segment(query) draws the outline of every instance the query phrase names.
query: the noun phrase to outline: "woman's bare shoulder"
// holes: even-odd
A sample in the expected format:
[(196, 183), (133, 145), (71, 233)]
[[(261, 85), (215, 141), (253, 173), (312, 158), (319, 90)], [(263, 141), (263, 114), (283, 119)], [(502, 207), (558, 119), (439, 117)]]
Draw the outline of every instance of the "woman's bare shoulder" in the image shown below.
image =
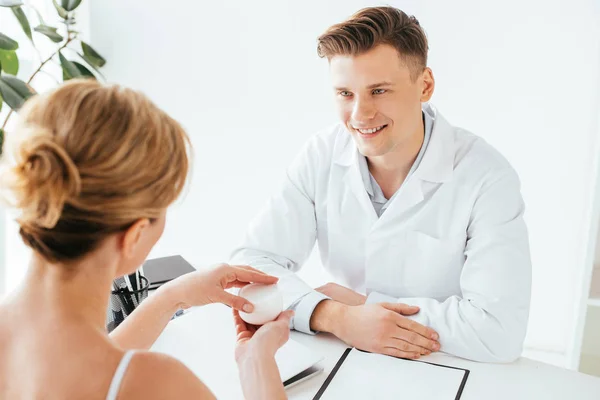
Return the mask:
[(121, 398), (144, 399), (149, 400), (154, 399), (177, 398), (216, 399), (204, 383), (200, 380), (181, 362), (165, 354), (142, 351), (144, 352), (136, 352), (131, 361), (121, 385), (119, 396)]

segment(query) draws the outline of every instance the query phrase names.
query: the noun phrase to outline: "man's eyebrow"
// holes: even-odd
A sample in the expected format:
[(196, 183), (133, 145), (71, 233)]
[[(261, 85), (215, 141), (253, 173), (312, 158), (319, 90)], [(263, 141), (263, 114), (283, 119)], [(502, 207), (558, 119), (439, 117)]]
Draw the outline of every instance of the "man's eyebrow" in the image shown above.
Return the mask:
[[(367, 86), (367, 89), (372, 89), (380, 87), (391, 86), (393, 86), (393, 83), (387, 81), (383, 81), (381, 82), (375, 83)], [(348, 88), (344, 87), (339, 87), (337, 86), (333, 88), (338, 91), (350, 91)]]
[(379, 87), (388, 86), (392, 86), (394, 85), (390, 82), (386, 81), (381, 81), (383, 82), (377, 82), (379, 83), (372, 84), (367, 87), (369, 89), (373, 89)]

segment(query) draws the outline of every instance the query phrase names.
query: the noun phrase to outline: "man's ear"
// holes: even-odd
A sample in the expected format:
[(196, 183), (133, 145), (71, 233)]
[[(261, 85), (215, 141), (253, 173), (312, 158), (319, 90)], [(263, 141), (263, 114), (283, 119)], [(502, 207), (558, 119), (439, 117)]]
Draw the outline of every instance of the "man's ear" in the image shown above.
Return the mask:
[(150, 227), (150, 222), (148, 218), (143, 218), (138, 220), (127, 229), (124, 233), (121, 241), (123, 253), (126, 258), (132, 258), (141, 242), (142, 237), (146, 229)]
[(432, 70), (428, 67), (426, 67), (420, 79), (422, 80), (422, 85), (421, 102), (426, 102), (430, 100), (433, 94), (435, 86), (435, 81)]

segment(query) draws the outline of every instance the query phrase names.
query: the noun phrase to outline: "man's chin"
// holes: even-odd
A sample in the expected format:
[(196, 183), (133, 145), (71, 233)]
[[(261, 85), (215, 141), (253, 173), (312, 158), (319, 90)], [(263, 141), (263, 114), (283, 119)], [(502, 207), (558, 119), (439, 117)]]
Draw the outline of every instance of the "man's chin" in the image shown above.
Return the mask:
[(358, 149), (360, 154), (361, 154), (365, 157), (377, 157), (383, 155), (385, 152), (380, 149), (379, 147), (373, 146), (365, 146), (357, 145)]

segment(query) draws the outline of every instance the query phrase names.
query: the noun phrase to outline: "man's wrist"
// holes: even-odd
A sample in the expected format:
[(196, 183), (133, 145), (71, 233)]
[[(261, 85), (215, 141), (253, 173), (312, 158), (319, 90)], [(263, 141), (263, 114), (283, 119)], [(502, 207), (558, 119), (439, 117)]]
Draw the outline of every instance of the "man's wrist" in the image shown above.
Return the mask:
[(345, 304), (332, 300), (327, 299), (320, 302), (316, 307), (310, 319), (310, 328), (315, 331), (326, 332), (332, 333), (338, 337), (342, 329), (349, 306)]

